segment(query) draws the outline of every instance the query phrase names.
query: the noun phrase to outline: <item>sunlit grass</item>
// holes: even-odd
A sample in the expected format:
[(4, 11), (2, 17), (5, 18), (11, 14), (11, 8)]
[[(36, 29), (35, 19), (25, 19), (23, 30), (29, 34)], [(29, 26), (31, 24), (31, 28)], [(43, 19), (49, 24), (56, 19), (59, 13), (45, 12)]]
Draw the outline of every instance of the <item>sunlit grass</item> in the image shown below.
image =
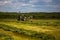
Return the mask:
[[(43, 32), (43, 33), (52, 34), (55, 35), (57, 40), (59, 40), (60, 38), (59, 38), (60, 36), (59, 35), (60, 35), (60, 20), (34, 20), (33, 22), (17, 22), (17, 21), (0, 21), (0, 24), (4, 24), (4, 25), (7, 25), (11, 27), (15, 27), (18, 28), (18, 29), (21, 28), (21, 29), (25, 29), (25, 30), (32, 30), (32, 31), (36, 31), (36, 32)], [(35, 40), (34, 38), (24, 37), (24, 36), (21, 36), (21, 35), (19, 36), (19, 34), (17, 35), (10, 32), (8, 32), (6, 34), (11, 34), (14, 37), (14, 40)], [(46, 22), (48, 22), (49, 23), (49, 25), (46, 25)], [(55, 22), (56, 24), (59, 24), (59, 25), (57, 25), (55, 26)], [(4, 32), (6, 32), (6, 30)], [(2, 32), (1, 30), (0, 32)], [(52, 25), (51, 25), (52, 22)], [(37, 40), (37, 39), (36, 40)]]
[[(15, 27), (11, 27), (7, 25), (3, 24), (0, 24), (0, 28), (4, 30), (5, 31), (9, 31), (15, 34), (16, 36), (18, 34), (19, 35), (22, 37), (26, 37), (30, 38), (28, 37), (36, 39), (35, 38), (38, 40), (41, 40), (39, 39), (44, 40), (55, 40), (55, 37), (53, 35), (44, 33), (42, 32), (37, 32), (32, 30), (28, 30), (20, 28), (20, 29)], [(23, 36), (21, 36), (21, 35), (22, 35)], [(50, 35), (50, 36), (49, 37), (49, 35)]]

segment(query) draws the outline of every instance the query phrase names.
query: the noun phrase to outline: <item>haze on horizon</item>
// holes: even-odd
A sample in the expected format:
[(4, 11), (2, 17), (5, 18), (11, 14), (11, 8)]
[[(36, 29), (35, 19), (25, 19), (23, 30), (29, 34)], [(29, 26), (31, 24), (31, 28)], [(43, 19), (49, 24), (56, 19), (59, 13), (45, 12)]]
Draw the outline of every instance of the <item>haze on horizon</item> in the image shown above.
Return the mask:
[(20, 12), (18, 11), (25, 12), (60, 12), (60, 0), (0, 0), (0, 13), (1, 11), (4, 12)]

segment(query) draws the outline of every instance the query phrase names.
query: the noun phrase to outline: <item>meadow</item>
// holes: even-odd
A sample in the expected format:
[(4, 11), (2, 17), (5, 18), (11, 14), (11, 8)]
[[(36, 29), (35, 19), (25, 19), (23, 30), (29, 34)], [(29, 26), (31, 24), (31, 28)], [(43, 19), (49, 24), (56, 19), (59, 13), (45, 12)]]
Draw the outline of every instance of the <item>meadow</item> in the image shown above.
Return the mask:
[[(15, 14), (9, 14), (10, 16), (7, 15), (7, 14), (1, 14), (1, 15), (5, 15), (5, 16), (0, 16), (0, 40), (60, 40), (60, 19), (59, 18), (58, 19), (56, 19), (57, 18), (56, 15), (52, 15), (56, 17), (55, 19), (45, 19), (43, 18), (43, 19), (38, 19), (38, 17), (35, 17), (35, 19), (32, 20), (32, 22), (31, 21), (24, 21), (23, 23), (22, 21), (17, 21), (16, 16)], [(15, 16), (12, 16), (12, 15), (15, 15)], [(51, 16), (49, 16), (51, 18)], [(28, 16), (28, 15), (25, 15)], [(37, 15), (37, 16), (39, 16)], [(11, 16), (11, 18), (10, 17)], [(35, 15), (35, 14), (34, 15)], [(6, 15), (7, 15), (7, 16)], [(59, 17), (59, 16), (58, 17)]]
[[(60, 20), (35, 20), (33, 22), (24, 22), (22, 23), (22, 22), (17, 22), (17, 21), (10, 21), (8, 20), (7, 22), (6, 20), (3, 21), (4, 20), (0, 21), (0, 33), (4, 33), (4, 34), (12, 36), (14, 40), (60, 40), (59, 36), (60, 37)], [(9, 40), (12, 40), (12, 39), (9, 39)], [(46, 22), (48, 22), (48, 24)], [(53, 22), (51, 23), (51, 22)], [(40, 23), (41, 22), (41, 23)], [(52, 24), (52, 25), (51, 25)]]

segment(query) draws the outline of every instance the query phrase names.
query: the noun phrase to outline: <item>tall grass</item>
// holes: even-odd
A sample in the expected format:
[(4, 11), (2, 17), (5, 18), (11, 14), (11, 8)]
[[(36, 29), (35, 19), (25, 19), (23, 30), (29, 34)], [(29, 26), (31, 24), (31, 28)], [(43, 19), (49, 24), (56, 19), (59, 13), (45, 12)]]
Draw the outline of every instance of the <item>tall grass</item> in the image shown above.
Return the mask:
[(41, 40), (39, 39), (44, 40), (55, 40), (55, 36), (51, 34), (41, 33), (43, 32), (38, 32), (31, 30), (21, 29), (23, 28), (19, 29), (21, 28), (11, 27), (9, 26), (4, 24), (0, 24), (0, 29), (4, 29), (3, 30), (12, 32), (18, 34), (18, 35), (22, 35), (27, 37), (36, 38), (38, 40), (38, 39)]
[(0, 40), (13, 40), (15, 39), (10, 36), (3, 33), (0, 33)]

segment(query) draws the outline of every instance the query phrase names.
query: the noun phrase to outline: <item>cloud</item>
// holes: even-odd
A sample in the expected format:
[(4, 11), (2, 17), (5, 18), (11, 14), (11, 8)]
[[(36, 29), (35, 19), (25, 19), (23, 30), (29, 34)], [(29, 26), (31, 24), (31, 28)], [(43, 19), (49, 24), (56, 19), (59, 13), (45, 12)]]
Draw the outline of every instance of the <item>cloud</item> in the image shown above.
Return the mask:
[(34, 3), (43, 2), (48, 3), (54, 1), (52, 0), (30, 0), (29, 3)]
[(52, 2), (52, 0), (42, 0), (42, 1), (47, 3)]
[(9, 4), (7, 5), (19, 6), (31, 6), (31, 4), (29, 3), (23, 3), (27, 1), (23, 0), (0, 0), (0, 5), (5, 5)]
[(29, 3), (35, 3), (39, 1), (40, 0), (30, 0)]
[[(20, 11), (18, 10), (22, 11), (20, 10), (25, 11), (31, 11), (29, 10), (34, 11), (56, 11), (60, 9), (60, 5), (56, 4), (57, 5), (53, 5), (53, 0), (0, 0), (0, 10), (4, 10), (4, 9), (7, 10), (8, 9), (8, 11), (12, 11), (10, 10), (15, 11)], [(56, 1), (57, 0), (55, 0), (55, 1)], [(7, 9), (6, 9), (6, 8), (7, 8)]]
[(0, 3), (0, 5), (3, 5), (11, 3), (11, 1), (5, 0), (1, 0)]

